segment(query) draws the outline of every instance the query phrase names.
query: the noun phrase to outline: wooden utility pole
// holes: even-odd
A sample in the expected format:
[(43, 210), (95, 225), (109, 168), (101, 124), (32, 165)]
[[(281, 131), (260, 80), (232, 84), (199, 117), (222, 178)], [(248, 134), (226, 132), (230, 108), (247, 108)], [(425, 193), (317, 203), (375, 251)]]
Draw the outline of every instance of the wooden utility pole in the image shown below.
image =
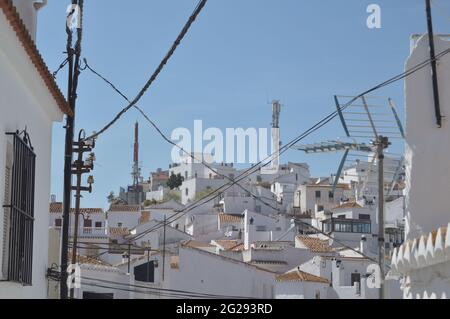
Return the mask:
[(432, 72), (432, 80), (434, 101), (434, 105), (436, 117), (436, 122), (438, 127), (441, 128), (442, 126), (442, 116), (440, 108), (439, 87), (438, 83), (437, 70), (437, 63), (435, 53), (434, 36), (432, 19), (431, 6), (431, 0), (425, 0), (426, 4), (426, 10), (428, 33), (430, 51), (430, 55)]
[[(81, 130), (78, 137), (78, 141), (73, 144), (77, 147), (73, 150), (78, 154), (77, 159), (72, 165), (71, 175), (76, 175), (76, 186), (71, 189), (76, 192), (75, 197), (75, 217), (72, 252), (72, 265), (77, 264), (77, 252), (78, 238), (79, 224), (80, 208), (81, 192), (83, 191), (92, 192), (92, 184), (94, 183), (93, 176), (89, 176), (88, 181), (89, 187), (81, 187), (81, 179), (83, 175), (90, 172), (94, 167), (95, 156), (92, 152), (85, 162), (82, 155), (86, 152), (91, 152), (95, 146), (95, 141), (84, 141), (85, 135), (84, 130)], [(72, 287), (70, 291), (70, 297), (74, 299), (74, 287)]]
[(131, 244), (129, 241), (128, 246), (128, 254), (127, 252), (128, 256), (128, 274), (130, 274), (131, 268)]
[[(67, 98), (69, 106), (73, 113), (72, 117), (67, 115), (65, 129), (66, 129), (65, 144), (63, 198), (63, 216), (62, 229), (61, 262), (60, 299), (68, 299), (68, 293), (67, 278), (68, 260), (69, 232), (71, 201), (72, 179), (71, 169), (73, 157), (73, 144), (76, 109), (77, 85), (79, 72), (77, 72), (79, 59), (75, 59), (76, 55), (81, 53), (81, 36), (77, 40), (77, 44), (78, 52), (72, 47), (73, 33), (66, 19), (66, 24), (67, 42), (66, 49), (68, 57), (68, 87)], [(72, 5), (78, 5), (78, 1), (72, 0)], [(78, 35), (81, 35), (81, 27), (79, 25)], [(72, 16), (75, 12), (70, 12), (68, 18)], [(82, 12), (77, 13), (82, 15)], [(81, 8), (83, 4), (81, 1)]]
[(162, 281), (166, 280), (165, 279), (165, 267), (166, 249), (166, 224), (167, 222), (166, 215), (164, 215), (164, 219), (163, 236), (163, 264), (162, 277)]

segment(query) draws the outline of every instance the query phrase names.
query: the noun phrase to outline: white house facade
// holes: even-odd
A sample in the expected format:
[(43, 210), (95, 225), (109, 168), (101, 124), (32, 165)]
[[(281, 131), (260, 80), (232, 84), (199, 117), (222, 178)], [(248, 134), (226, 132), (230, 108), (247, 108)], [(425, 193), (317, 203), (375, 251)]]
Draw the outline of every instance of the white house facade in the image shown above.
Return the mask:
[[(450, 177), (450, 163), (448, 159), (448, 152), (450, 144), (450, 127), (447, 120), (443, 121), (442, 127), (437, 127), (434, 106), (430, 66), (417, 72), (414, 77), (410, 77), (405, 80), (406, 106), (406, 209), (405, 224), (406, 242), (401, 246), (395, 249), (392, 256), (392, 270), (403, 275), (402, 287), (404, 298), (421, 299), (428, 298), (437, 299), (450, 297), (450, 242), (448, 229), (450, 200), (448, 193), (448, 181)], [(438, 60), (437, 67), (438, 82), (441, 89), (439, 93), (441, 113), (445, 115), (450, 114), (450, 92), (446, 88), (450, 83), (450, 55), (445, 55)], [(416, 40), (406, 64), (408, 69), (430, 58), (428, 35), (424, 35)], [(436, 34), (434, 38), (437, 53), (450, 49), (450, 41)]]
[(63, 119), (64, 113), (71, 115), (70, 109), (36, 48), (35, 41), (37, 11), (41, 6), (38, 1), (22, 1), (0, 0), (0, 7), (0, 150), (0, 190), (3, 206), (0, 210), (0, 283), (0, 298), (44, 298), (48, 295), (46, 278), (48, 247), (48, 205), (50, 194), (52, 124)]

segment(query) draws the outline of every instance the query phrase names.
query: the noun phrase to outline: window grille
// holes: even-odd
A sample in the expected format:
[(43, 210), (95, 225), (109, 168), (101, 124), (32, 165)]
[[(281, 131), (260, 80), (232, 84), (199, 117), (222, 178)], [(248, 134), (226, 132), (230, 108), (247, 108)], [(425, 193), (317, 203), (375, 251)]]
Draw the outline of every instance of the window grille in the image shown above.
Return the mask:
[(4, 208), (9, 218), (6, 222), (5, 228), (9, 236), (8, 243), (7, 262), (3, 264), (7, 266), (6, 272), (8, 281), (16, 282), (26, 285), (32, 285), (33, 238), (34, 214), (35, 174), (35, 162), (36, 156), (31, 145), (28, 135), (25, 130), (22, 134), (14, 133), (6, 133), (13, 141), (11, 175), (5, 180), (9, 185), (8, 196), (5, 200)]

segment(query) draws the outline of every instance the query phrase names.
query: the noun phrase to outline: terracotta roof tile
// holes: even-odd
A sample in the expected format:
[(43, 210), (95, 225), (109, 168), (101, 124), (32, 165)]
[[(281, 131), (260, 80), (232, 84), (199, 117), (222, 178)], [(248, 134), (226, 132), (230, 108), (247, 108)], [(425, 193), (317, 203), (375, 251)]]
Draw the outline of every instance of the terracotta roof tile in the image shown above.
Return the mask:
[(0, 8), (5, 15), (16, 35), (37, 71), (62, 112), (72, 117), (73, 114), (64, 96), (60, 90), (43, 59), (28, 31), (16, 8), (11, 0), (0, 0)]
[(139, 220), (139, 224), (143, 224), (149, 222), (151, 219), (151, 212), (149, 211), (142, 211), (141, 214), (141, 216)]
[[(58, 214), (62, 214), (63, 208), (63, 203), (59, 202), (54, 202), (56, 203), (50, 203), (50, 207), (49, 209), (50, 213)], [(102, 214), (104, 213), (103, 209), (99, 208), (80, 208), (80, 213), (85, 214)], [(70, 213), (75, 213), (75, 209), (73, 208), (71, 208)]]
[(233, 250), (237, 247), (241, 245), (237, 240), (215, 240), (214, 242), (218, 245), (222, 247), (226, 250)]
[[(81, 255), (77, 255), (76, 257), (76, 261), (81, 264), (99, 265), (106, 266), (111, 266), (111, 265), (100, 260), (95, 258)], [(72, 259), (72, 251), (70, 248), (68, 251), (68, 260), (71, 261)]]
[(219, 215), (219, 219), (221, 224), (226, 223), (240, 223), (243, 219), (243, 217), (239, 215), (220, 214)]
[[(306, 187), (319, 188), (331, 188), (334, 186), (330, 184), (319, 184), (309, 183), (311, 184), (307, 184)], [(351, 189), (351, 186), (347, 184), (338, 184), (337, 183), (336, 188), (339, 188), (349, 190)]]
[(231, 251), (243, 251), (245, 250), (245, 246), (242, 242), (242, 244), (240, 244), (231, 249)]
[(109, 227), (109, 234), (113, 236), (126, 236), (130, 234), (130, 232), (128, 228), (118, 227)]
[(285, 265), (289, 264), (285, 261), (269, 260), (253, 260), (249, 263), (251, 264), (258, 265), (258, 264), (275, 265)]
[(49, 209), (50, 213), (62, 213), (63, 207), (63, 203), (59, 202), (53, 202), (55, 203), (50, 203)]
[(332, 248), (327, 240), (320, 240), (322, 239), (306, 236), (297, 236), (297, 239), (307, 247), (311, 252), (320, 253), (327, 253), (332, 251)]
[(294, 270), (294, 271), (287, 272), (287, 273), (276, 276), (276, 280), (279, 282), (313, 282), (320, 283), (329, 284), (329, 281), (327, 279), (317, 276), (298, 270)]
[(333, 209), (349, 208), (363, 208), (362, 206), (355, 202), (347, 202), (349, 203), (345, 203), (338, 206)]
[(179, 269), (179, 256), (171, 256), (170, 261), (170, 265), (171, 269)]
[(107, 211), (110, 212), (139, 212), (140, 210), (140, 205), (111, 205), (109, 210)]
[(187, 242), (182, 246), (184, 246), (194, 248), (213, 248), (216, 247), (212, 245), (207, 243), (198, 242), (198, 241), (191, 240)]

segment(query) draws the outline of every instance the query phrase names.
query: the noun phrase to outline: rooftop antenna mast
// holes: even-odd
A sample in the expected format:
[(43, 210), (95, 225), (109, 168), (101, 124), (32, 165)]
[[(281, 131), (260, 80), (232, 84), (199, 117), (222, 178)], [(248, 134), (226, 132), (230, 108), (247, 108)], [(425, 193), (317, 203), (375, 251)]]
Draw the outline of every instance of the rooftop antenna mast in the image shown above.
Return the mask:
[[(385, 299), (383, 280), (385, 276), (384, 268), (385, 262), (384, 231), (385, 180), (386, 173), (391, 173), (384, 169), (384, 161), (385, 157), (384, 150), (388, 148), (391, 139), (404, 139), (405, 137), (403, 128), (399, 117), (392, 99), (387, 99), (376, 97), (362, 96), (358, 97), (344, 96), (335, 96), (336, 107), (345, 132), (347, 136), (352, 142), (331, 141), (324, 143), (302, 146), (294, 146), (293, 148), (309, 153), (344, 151), (344, 155), (339, 166), (334, 183), (334, 190), (340, 178), (348, 157), (352, 156), (356, 157), (357, 169), (361, 162), (358, 158), (359, 154), (351, 154), (350, 152), (362, 153), (367, 159), (372, 158), (371, 162), (367, 163), (368, 170), (366, 174), (363, 191), (370, 181), (371, 172), (375, 171), (378, 173), (376, 182), (378, 206), (378, 252), (381, 281), (379, 293), (379, 299)], [(392, 173), (392, 183), (395, 183), (399, 172), (398, 167), (403, 167), (403, 158), (398, 161), (399, 163)], [(348, 100), (348, 103), (341, 103), (342, 99)], [(370, 141), (370, 144), (362, 142)], [(376, 165), (376, 169), (372, 168)]]
[(272, 103), (272, 137), (273, 153), (274, 155), (272, 159), (272, 169), (277, 170), (278, 170), (279, 166), (280, 146), (280, 128), (279, 124), (281, 109), (281, 105), (279, 100), (274, 100)]
[(135, 123), (134, 138), (134, 143), (133, 164), (132, 175), (133, 181), (133, 185), (135, 190), (140, 183), (141, 172), (141, 169), (139, 165), (139, 123), (137, 122)]

